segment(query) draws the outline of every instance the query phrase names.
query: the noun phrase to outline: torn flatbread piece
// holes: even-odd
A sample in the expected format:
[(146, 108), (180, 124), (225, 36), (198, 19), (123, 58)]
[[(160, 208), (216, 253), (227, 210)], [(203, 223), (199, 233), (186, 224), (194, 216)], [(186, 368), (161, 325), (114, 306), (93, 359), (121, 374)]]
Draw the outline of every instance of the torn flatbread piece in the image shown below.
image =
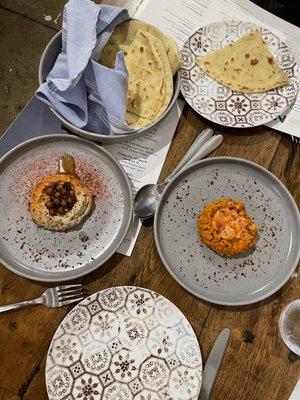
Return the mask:
[(172, 97), (173, 91), (173, 82), (171, 69), (164, 47), (160, 41), (148, 32), (147, 33), (139, 30), (133, 42), (128, 47), (124, 58), (126, 66), (128, 70), (129, 78), (127, 105), (127, 111), (128, 111), (147, 120), (154, 121), (166, 109)]
[(228, 87), (232, 90), (247, 93), (254, 93), (263, 92), (280, 87), (289, 83), (289, 79), (278, 65), (274, 57), (267, 46), (258, 30), (257, 29), (248, 33), (236, 41), (219, 50), (210, 52), (209, 54), (203, 56), (197, 60), (198, 64), (205, 73), (220, 83)]
[(131, 44), (135, 38), (139, 30), (141, 30), (146, 33), (149, 33), (160, 40), (165, 49), (172, 71), (173, 76), (179, 70), (182, 64), (177, 43), (169, 36), (162, 33), (159, 29), (152, 25), (142, 21), (134, 20), (129, 20), (117, 25), (102, 52), (100, 59), (100, 63), (110, 68), (114, 68), (115, 58), (118, 51), (125, 51), (125, 48)]

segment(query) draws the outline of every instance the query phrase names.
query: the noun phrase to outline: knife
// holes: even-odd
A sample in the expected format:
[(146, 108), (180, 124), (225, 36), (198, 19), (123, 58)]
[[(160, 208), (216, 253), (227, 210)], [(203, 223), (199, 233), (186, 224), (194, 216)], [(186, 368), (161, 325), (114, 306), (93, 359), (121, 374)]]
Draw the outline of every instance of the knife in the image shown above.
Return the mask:
[(211, 350), (207, 360), (203, 371), (201, 388), (200, 393), (198, 400), (209, 400), (210, 396), (214, 383), (218, 374), (219, 370), (226, 348), (230, 335), (230, 331), (227, 327), (221, 331), (221, 332), (217, 338)]

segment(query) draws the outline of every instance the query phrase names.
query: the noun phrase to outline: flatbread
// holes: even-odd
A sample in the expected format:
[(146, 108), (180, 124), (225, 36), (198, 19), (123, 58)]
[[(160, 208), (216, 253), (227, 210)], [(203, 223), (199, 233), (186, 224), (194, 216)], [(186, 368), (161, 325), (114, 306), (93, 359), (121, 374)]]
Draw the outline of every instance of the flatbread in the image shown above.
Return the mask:
[(101, 64), (109, 68), (114, 68), (115, 64), (116, 54), (120, 51), (122, 51), (125, 55), (128, 45), (120, 44), (111, 44), (107, 43), (102, 53), (100, 61)]
[(170, 37), (164, 34), (154, 26), (145, 22), (134, 20), (129, 20), (117, 25), (102, 52), (100, 59), (100, 63), (110, 68), (114, 67), (116, 54), (119, 50), (124, 51), (124, 48), (132, 43), (138, 31), (141, 30), (154, 36), (162, 42), (169, 59), (173, 75), (178, 71), (182, 64), (179, 54), (177, 43)]
[(155, 120), (165, 111), (169, 104), (172, 98), (174, 89), (173, 84), (173, 79), (171, 67), (164, 47), (161, 41), (149, 33), (145, 33), (149, 40), (150, 45), (151, 45), (153, 50), (161, 60), (164, 74), (164, 100), (161, 106), (155, 116)]
[(148, 23), (141, 21), (132, 19), (134, 20), (128, 20), (116, 26), (108, 42), (111, 44), (119, 44), (121, 43), (125, 45), (130, 45), (134, 39), (138, 31), (140, 30), (151, 33), (154, 36), (161, 40), (164, 46), (168, 46), (164, 43), (165, 41), (165, 36), (159, 29), (152, 25)]
[(226, 46), (220, 50), (214, 51), (198, 59), (197, 62), (201, 69), (217, 81), (228, 87), (232, 90), (248, 93), (255, 93), (262, 92), (285, 85), (289, 82), (288, 78), (278, 65), (268, 47), (257, 29), (240, 38), (235, 42)]
[(172, 71), (173, 77), (176, 73), (181, 67), (183, 63), (180, 57), (178, 45), (173, 38), (167, 35), (165, 35), (165, 39), (167, 43), (167, 48), (169, 49), (167, 53), (167, 54), (170, 64)]
[(153, 120), (158, 111), (163, 105), (165, 101), (165, 79), (164, 70), (162, 62), (149, 39), (149, 36), (142, 31), (139, 30), (130, 46), (128, 46), (127, 53), (124, 58), (126, 66), (128, 70), (129, 78), (128, 87), (127, 110), (134, 114), (146, 119)]
[(168, 106), (171, 100), (173, 93), (173, 83), (172, 72), (165, 49), (160, 40), (155, 37), (151, 34), (139, 30), (132, 44), (128, 47), (124, 58), (128, 70), (129, 76), (127, 111), (139, 117), (139, 119), (134, 119), (132, 115), (127, 116), (127, 122), (133, 126), (142, 126), (142, 122), (148, 121), (152, 122), (162, 114)]
[(133, 127), (140, 128), (150, 124), (152, 121), (136, 115), (130, 112), (131, 111), (126, 111), (126, 121), (128, 125)]

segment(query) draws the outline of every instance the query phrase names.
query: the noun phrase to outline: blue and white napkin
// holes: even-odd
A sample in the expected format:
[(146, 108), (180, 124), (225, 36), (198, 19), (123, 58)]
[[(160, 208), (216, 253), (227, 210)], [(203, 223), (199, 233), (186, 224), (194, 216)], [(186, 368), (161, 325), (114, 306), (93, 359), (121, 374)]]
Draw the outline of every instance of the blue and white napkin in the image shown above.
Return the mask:
[(90, 131), (110, 135), (116, 135), (135, 131), (135, 129), (127, 125), (125, 117), (128, 83), (128, 74), (121, 51), (116, 55), (115, 69), (110, 69), (98, 63), (101, 52), (111, 35), (116, 25), (128, 19), (129, 17), (127, 10), (112, 6), (98, 5), (89, 0), (71, 0), (64, 6), (62, 32), (62, 48), (53, 68), (45, 81), (36, 92), (36, 96), (42, 101), (56, 109), (64, 118), (77, 127)]

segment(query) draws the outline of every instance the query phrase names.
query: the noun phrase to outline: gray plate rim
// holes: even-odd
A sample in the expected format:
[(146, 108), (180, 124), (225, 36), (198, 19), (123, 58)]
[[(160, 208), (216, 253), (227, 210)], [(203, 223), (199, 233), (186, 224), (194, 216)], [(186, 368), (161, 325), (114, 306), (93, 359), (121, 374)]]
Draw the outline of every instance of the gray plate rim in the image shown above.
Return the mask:
[[(117, 143), (135, 139), (147, 133), (152, 129), (156, 127), (161, 120), (170, 112), (176, 101), (179, 95), (181, 87), (181, 75), (180, 70), (173, 76), (174, 84), (173, 96), (168, 106), (159, 118), (152, 123), (143, 128), (139, 129), (135, 132), (125, 134), (115, 135), (105, 135), (100, 133), (96, 133), (82, 129), (77, 127), (72, 124), (67, 120), (57, 111), (53, 107), (49, 106), (51, 111), (62, 123), (65, 126), (73, 132), (84, 138), (94, 141), (98, 142), (109, 143)], [(51, 48), (61, 36), (62, 32), (60, 29), (50, 40), (46, 46), (43, 52), (39, 63), (38, 74), (38, 78), (40, 86), (44, 81), (43, 72), (48, 53)]]
[(242, 300), (237, 302), (223, 301), (217, 301), (208, 296), (201, 294), (201, 295), (184, 283), (174, 272), (164, 256), (164, 253), (160, 244), (159, 233), (159, 220), (160, 214), (168, 197), (169, 192), (174, 188), (183, 176), (193, 171), (215, 163), (224, 163), (233, 162), (238, 164), (240, 163), (251, 167), (266, 175), (273, 180), (285, 194), (290, 202), (291, 212), (296, 216), (295, 224), (297, 224), (300, 230), (300, 214), (296, 202), (287, 188), (276, 176), (265, 168), (251, 161), (235, 157), (222, 156), (218, 157), (211, 157), (192, 164), (192, 165), (176, 175), (167, 186), (160, 198), (154, 218), (154, 235), (156, 247), (160, 257), (165, 267), (172, 277), (186, 290), (195, 296), (210, 303), (227, 306), (241, 306), (256, 303), (269, 297), (276, 292), (287, 282), (294, 272), (298, 264), (300, 257), (300, 245), (294, 261), (291, 265), (290, 269), (284, 280), (282, 280), (274, 287), (265, 294), (260, 295), (256, 298), (251, 300)]
[(84, 276), (99, 268), (115, 254), (118, 248), (124, 239), (128, 231), (131, 224), (133, 213), (133, 208), (132, 185), (130, 179), (117, 159), (111, 155), (108, 151), (99, 145), (88, 140), (77, 137), (73, 135), (57, 134), (53, 134), (49, 135), (43, 135), (26, 141), (16, 146), (6, 153), (0, 160), (0, 167), (16, 152), (23, 148), (40, 142), (42, 144), (50, 141), (61, 140), (67, 141), (70, 140), (89, 145), (99, 152), (105, 155), (119, 171), (122, 177), (123, 183), (128, 195), (129, 209), (124, 208), (124, 217), (127, 221), (119, 240), (111, 246), (111, 248), (107, 255), (97, 264), (97, 257), (93, 262), (94, 266), (88, 266), (83, 269), (56, 272), (48, 273), (39, 272), (38, 276), (33, 276), (25, 268), (21, 271), (7, 263), (0, 254), (0, 263), (6, 268), (20, 276), (37, 281), (44, 282), (60, 282), (67, 281)]

